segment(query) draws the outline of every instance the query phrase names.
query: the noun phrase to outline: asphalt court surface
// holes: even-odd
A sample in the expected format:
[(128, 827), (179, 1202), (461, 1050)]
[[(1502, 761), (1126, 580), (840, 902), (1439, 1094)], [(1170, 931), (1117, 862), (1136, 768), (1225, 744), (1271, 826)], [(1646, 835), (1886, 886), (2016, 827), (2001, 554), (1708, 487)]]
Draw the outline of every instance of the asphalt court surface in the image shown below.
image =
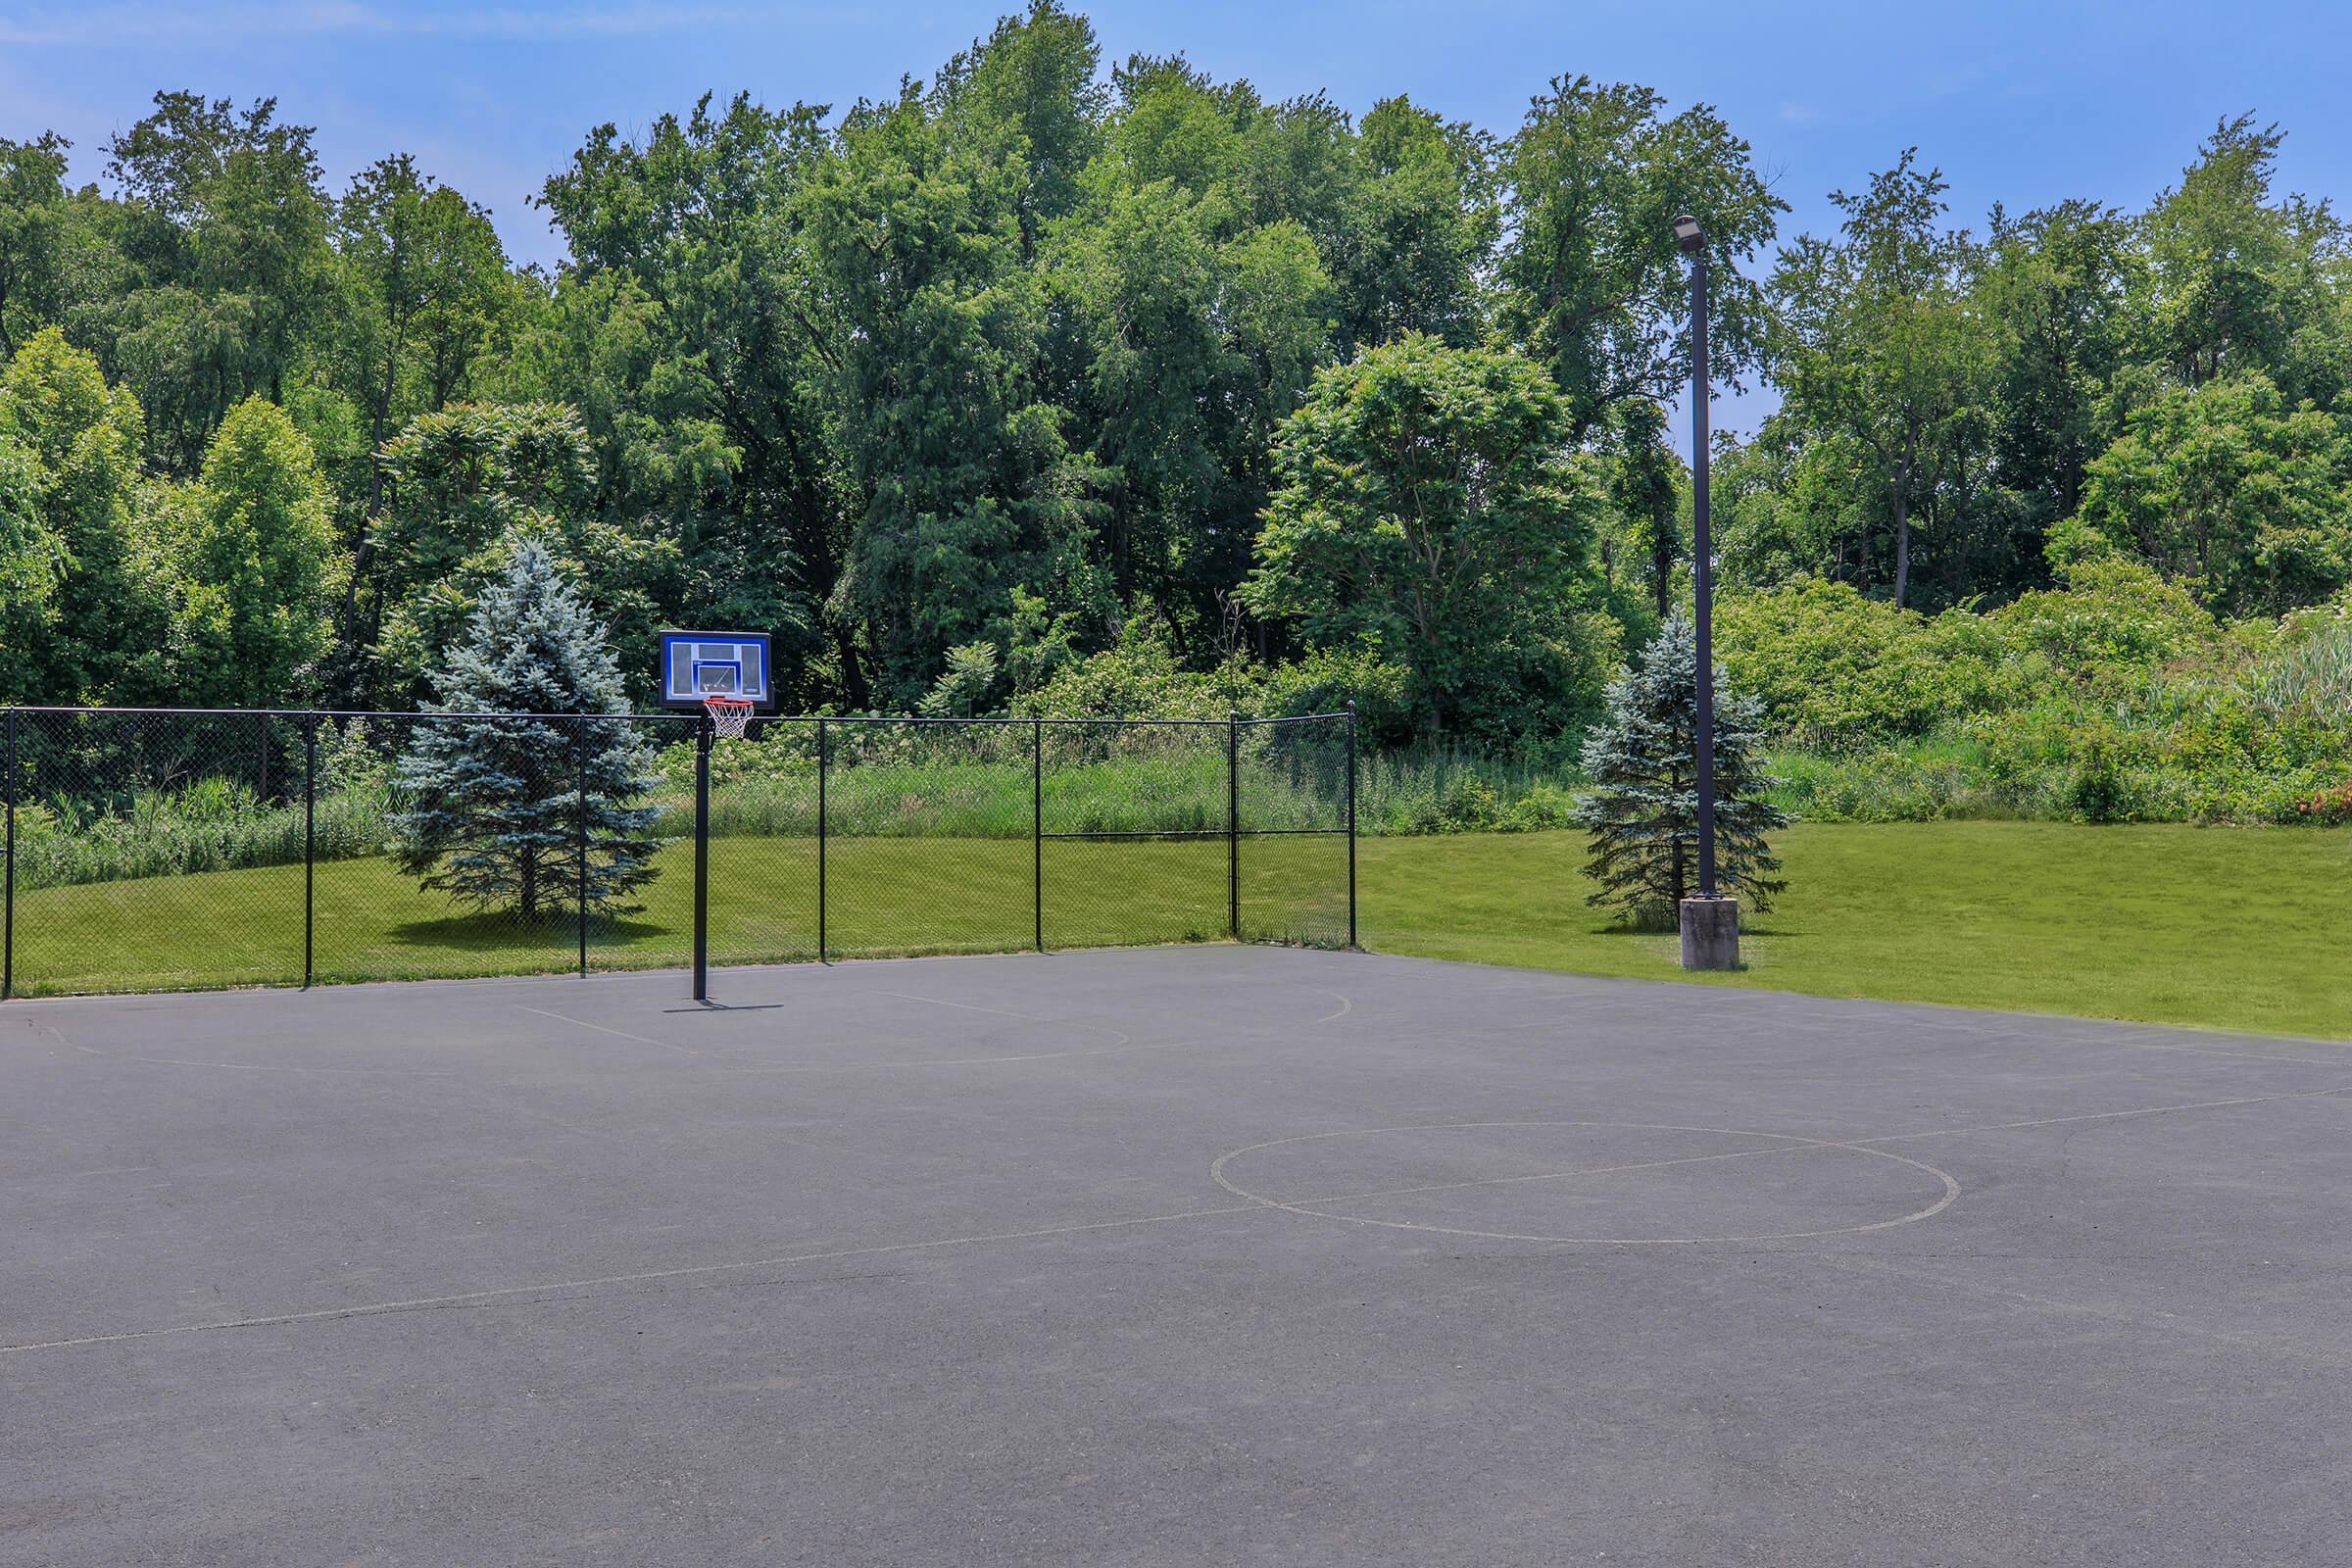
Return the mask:
[(720, 971), (702, 1010), (674, 973), (7, 1004), (0, 1011), (0, 1564), (788, 1564), (2329, 1563), (2352, 1531), (2352, 1046), (1227, 946)]

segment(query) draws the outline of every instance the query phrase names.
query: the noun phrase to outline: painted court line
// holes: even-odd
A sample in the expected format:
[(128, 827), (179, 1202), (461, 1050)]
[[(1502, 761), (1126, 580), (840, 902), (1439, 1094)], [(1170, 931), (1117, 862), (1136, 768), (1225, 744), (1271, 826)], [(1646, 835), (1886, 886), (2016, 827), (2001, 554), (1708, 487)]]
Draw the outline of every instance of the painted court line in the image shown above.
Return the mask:
[(40, 1028), (61, 1044), (81, 1054), (109, 1061), (238, 1071), (336, 1075), (364, 1075), (443, 1078), (456, 1076), (452, 1072), (428, 1069), (389, 1067), (373, 1068), (243, 1063), (190, 1058), (170, 1058), (101, 1052), (70, 1040), (54, 1027), (44, 1025)]
[(2125, 1110), (2076, 1114), (2005, 1123), (1841, 1140), (1859, 1146), (1931, 1138), (1949, 1137), (2096, 1121), (2152, 1116), (2179, 1112), (2230, 1107), (2339, 1096), (2352, 1091), (2352, 1084), (2317, 1090), (2172, 1104)]
[[(1523, 1243), (1646, 1248), (1754, 1243), (1854, 1235), (1921, 1222), (1938, 1215), (1961, 1197), (1961, 1184), (1949, 1172), (1909, 1156), (1837, 1141), (1721, 1126), (1577, 1120), (1513, 1120), (1505, 1121), (1410, 1124), (1276, 1139), (1226, 1152), (1211, 1163), (1210, 1178), (1227, 1191), (1298, 1215), (1377, 1228)], [(1396, 1132), (1466, 1131), (1510, 1128), (1557, 1128), (1707, 1133), (1767, 1139), (1781, 1145), (1842, 1150), (1905, 1165), (1937, 1179), (1944, 1191), (1933, 1201), (1913, 1211), (1875, 1222), (1805, 1230), (1676, 1237), (1568, 1235), (1504, 1232), (1327, 1211), (1341, 1198), (1286, 1202), (1246, 1189), (1226, 1176), (1225, 1167), (1231, 1160), (1266, 1149)], [(1477, 1187), (1528, 1180), (1556, 1180), (1582, 1174), (1600, 1174), (1610, 1166), (1526, 1177), (1495, 1178), (1457, 1185)], [(1701, 1162), (1760, 1152), (1737, 1152), (1709, 1156), (1684, 1157), (1618, 1167), (1629, 1169)]]
[(1756, 1150), (1749, 1150), (1519, 1175), (1360, 1192), (1287, 1200), (1294, 1206), (1311, 1208), (1335, 1203), (1480, 1188), (1563, 1180), (1572, 1178), (1792, 1153), (1841, 1149), (1843, 1144), (1804, 1141)]
[(701, 1051), (647, 1037), (534, 1006), (515, 1004), (520, 1010), (622, 1039), (669, 1050), (691, 1055), (702, 1055)]
[(878, 990), (867, 994), (890, 997), (895, 999), (926, 1003), (935, 1005), (1039, 1023), (1048, 1023), (1061, 1021), (1031, 1014), (932, 997), (887, 990)]
[[(1796, 1232), (1751, 1237), (1590, 1239), (1523, 1236), (1336, 1215), (1245, 1193), (1225, 1182), (1217, 1168), (1240, 1154), (1280, 1144), (1373, 1133), (1382, 1129), (1352, 1129), (1262, 1143), (1219, 1156), (1210, 1169), (1218, 1184), (1247, 1202), (1110, 1220), (928, 1240), (777, 1254), (760, 1258), (517, 1286), (424, 1298), (0, 1346), (0, 1355), (252, 1328), (281, 1326), (481, 1303), (554, 1293), (709, 1276), (762, 1268), (1080, 1234), (1255, 1211), (1281, 1211), (1384, 1227), (1504, 1240), (1595, 1245), (1712, 1245), (1853, 1234), (1910, 1224), (1939, 1213), (1960, 1196), (1957, 1182), (1944, 1171), (1899, 1155), (1886, 1155), (1934, 1175), (1947, 1185), (1945, 1195), (1927, 1209), (1869, 1225), (1820, 1232)], [(1768, 1137), (1806, 1147), (1858, 1150), (1874, 1144), (2194, 1111), (2343, 1095), (2352, 1085), (2322, 1090), (2174, 1104), (1856, 1139), (1821, 1140), (1742, 1129), (1690, 1127), (1671, 1130), (1706, 1131)], [(1748, 1151), (1696, 1158), (1731, 1158), (1763, 1152)], [(1491, 1125), (1596, 1125), (1589, 1123), (1506, 1123)], [(1343, 1199), (1309, 1200), (1328, 1204)]]
[(1145, 1226), (1176, 1220), (1269, 1210), (1267, 1204), (1251, 1202), (1104, 1221), (778, 1255), (757, 1259), (604, 1276), (341, 1307), (0, 1346), (0, 1354), (63, 1348), (240, 1329), (278, 1326), (474, 1304), (558, 1292), (691, 1278), (763, 1268)]

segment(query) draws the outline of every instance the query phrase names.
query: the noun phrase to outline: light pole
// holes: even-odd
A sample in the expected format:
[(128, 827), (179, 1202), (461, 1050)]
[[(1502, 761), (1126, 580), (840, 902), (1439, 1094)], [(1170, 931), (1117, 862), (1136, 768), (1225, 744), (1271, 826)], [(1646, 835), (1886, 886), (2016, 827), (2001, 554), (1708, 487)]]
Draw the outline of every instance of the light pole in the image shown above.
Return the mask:
[(1691, 258), (1691, 310), (1693, 520), (1692, 551), (1695, 649), (1695, 771), (1699, 897), (1684, 900), (1680, 912), (1682, 965), (1693, 969), (1731, 969), (1738, 966), (1737, 901), (1718, 896), (1713, 763), (1713, 699), (1711, 626), (1711, 548), (1709, 507), (1709, 388), (1707, 333), (1708, 265), (1703, 227), (1693, 216), (1674, 218), (1672, 227), (1678, 248)]

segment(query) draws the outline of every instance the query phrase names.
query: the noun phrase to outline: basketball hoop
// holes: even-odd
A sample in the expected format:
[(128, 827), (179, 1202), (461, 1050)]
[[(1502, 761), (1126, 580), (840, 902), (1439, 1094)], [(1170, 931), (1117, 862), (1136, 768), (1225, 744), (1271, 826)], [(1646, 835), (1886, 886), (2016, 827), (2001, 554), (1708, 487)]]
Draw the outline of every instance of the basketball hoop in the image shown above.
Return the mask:
[(748, 725), (756, 710), (756, 704), (752, 699), (730, 694), (713, 694), (706, 695), (703, 702), (717, 738), (738, 739), (746, 735)]

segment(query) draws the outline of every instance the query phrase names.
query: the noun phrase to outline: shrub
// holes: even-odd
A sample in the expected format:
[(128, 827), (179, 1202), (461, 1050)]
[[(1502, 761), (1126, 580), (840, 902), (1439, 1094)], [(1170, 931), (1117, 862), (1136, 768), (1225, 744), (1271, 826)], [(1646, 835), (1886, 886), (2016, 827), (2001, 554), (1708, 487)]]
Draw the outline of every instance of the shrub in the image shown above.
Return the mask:
[(2104, 558), (2067, 565), (2062, 589), (2030, 592), (1983, 617), (1997, 636), (2005, 658), (2023, 662), (2037, 689), (2056, 678), (2103, 688), (2139, 679), (2170, 663), (2215, 651), (2223, 640), (2223, 627), (2185, 590), (2136, 563), (2119, 558)]
[(2321, 825), (2339, 825), (2352, 824), (2352, 784), (2343, 784), (2312, 792), (2295, 802), (2295, 809), (2300, 819)]
[(2074, 769), (2069, 798), (2077, 814), (2086, 822), (2101, 823), (2131, 820), (2135, 814), (2133, 806), (2137, 796), (2127, 773), (2121, 749), (2104, 737), (2091, 741)]
[(1921, 615), (1864, 596), (1846, 584), (1808, 578), (1782, 590), (1725, 598), (1715, 622), (1719, 658), (1727, 679), (1759, 700), (1768, 728), (1826, 749), (1923, 732), (1949, 711), (1927, 660)]

